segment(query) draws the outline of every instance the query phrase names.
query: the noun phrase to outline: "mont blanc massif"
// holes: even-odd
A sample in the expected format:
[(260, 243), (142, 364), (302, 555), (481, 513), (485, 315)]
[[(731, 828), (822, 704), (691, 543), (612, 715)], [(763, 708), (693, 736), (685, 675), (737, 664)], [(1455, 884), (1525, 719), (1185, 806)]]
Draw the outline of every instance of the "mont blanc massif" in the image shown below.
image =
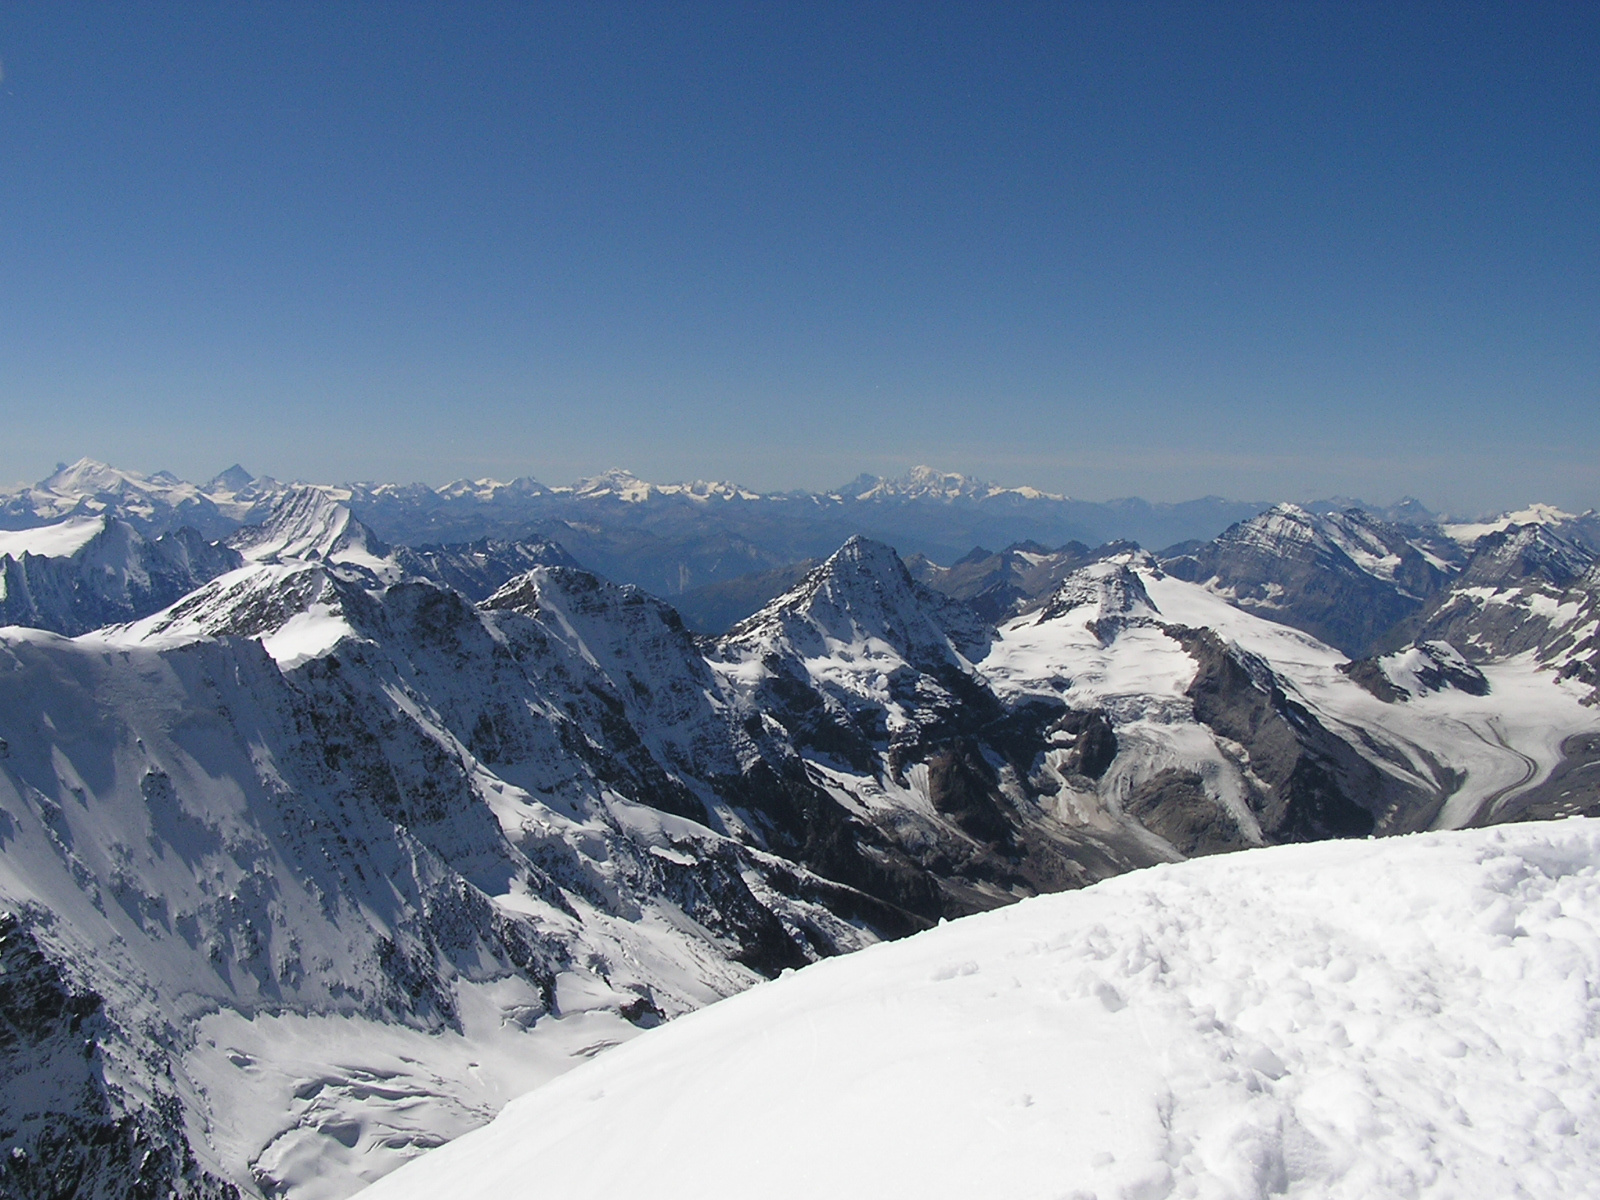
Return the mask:
[[(1600, 518), (1541, 506), (1472, 524), (1441, 519), (1418, 505), (1087, 502), (925, 470), (816, 494), (646, 483), (620, 470), (564, 488), (524, 480), (427, 486), (284, 484), (233, 468), (202, 485), (80, 461), (0, 501), (0, 1195), (22, 1197), (345, 1197), (375, 1181), (386, 1196), (486, 1195), (549, 1171), (549, 1196), (602, 1195), (1486, 1195), (1594, 1193), (1600, 1134), (1592, 1029), (1600, 1028), (1600, 832), (1582, 818), (1600, 811)], [(937, 1060), (957, 1027), (983, 1042), (985, 1070), (1058, 1052), (1077, 1064), (1023, 1093)], [(895, 1152), (919, 1131), (987, 1147), (991, 1185)], [(897, 1098), (871, 1092), (889, 1059), (918, 1066)], [(735, 1078), (788, 1081), (764, 1108)], [(652, 1113), (679, 1132), (627, 1141)], [(1543, 1007), (1493, 1016), (1524, 992)]]

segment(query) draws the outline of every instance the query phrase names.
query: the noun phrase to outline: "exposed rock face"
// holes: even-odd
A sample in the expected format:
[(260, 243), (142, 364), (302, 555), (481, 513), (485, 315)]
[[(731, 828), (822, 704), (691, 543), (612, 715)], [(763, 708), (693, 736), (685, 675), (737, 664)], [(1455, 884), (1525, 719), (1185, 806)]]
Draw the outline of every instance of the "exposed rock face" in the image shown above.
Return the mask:
[(470, 543), (445, 546), (395, 547), (394, 559), (407, 575), (429, 579), (453, 589), (475, 601), (483, 601), (513, 579), (539, 566), (578, 567), (578, 562), (557, 543), (542, 541), (513, 541), (482, 539)]
[(1070, 542), (1052, 551), (1036, 542), (1015, 543), (996, 555), (978, 547), (945, 569), (918, 555), (906, 564), (915, 578), (946, 595), (965, 603), (984, 619), (995, 624), (1033, 608), (1054, 592), (1064, 578), (1084, 565), (1138, 549), (1130, 543), (1114, 542), (1092, 549), (1080, 542)]
[(1058, 702), (1003, 703), (973, 664), (987, 653), (992, 633), (971, 610), (916, 583), (892, 550), (864, 539), (853, 539), (798, 586), (731, 631), (713, 649), (712, 664), (729, 684), (736, 709), (785, 740), (856, 828), (856, 836), (873, 856), (938, 885), (930, 914), (955, 915), (1024, 895), (1084, 882), (1160, 857), (1125, 830), (1064, 825), (1041, 810), (1031, 779), (1053, 732), (1083, 742), (1076, 765), (1102, 770), (1115, 739), (1088, 716), (1071, 714)]
[(1446, 644), (1470, 662), (1480, 664), (1530, 652), (1565, 678), (1579, 680), (1600, 697), (1600, 642), (1595, 635), (1600, 614), (1600, 566), (1593, 551), (1543, 525), (1511, 526), (1480, 537), (1456, 585), (1390, 635), (1391, 644)]
[(1244, 848), (1251, 844), (1232, 815), (1206, 792), (1202, 775), (1178, 768), (1166, 768), (1136, 784), (1125, 802), (1125, 811), (1188, 857)]
[[(544, 568), (487, 610), (426, 582), (387, 585), (354, 565), (261, 565), (257, 589), (214, 589), (189, 611), (96, 643), (13, 636), (0, 649), (0, 717), (8, 752), (0, 772), (0, 892), (48, 898), (62, 929), (51, 962), (81, 962), (94, 1012), (106, 1018), (105, 1044), (134, 1090), (109, 1091), (80, 1137), (51, 1151), (18, 1124), (3, 1147), (116, 1176), (123, 1146), (170, 1146), (171, 1156), (148, 1158), (157, 1190), (210, 1175), (264, 1190), (294, 1186), (298, 1163), (345, 1155), (354, 1171), (421, 1147), (386, 1118), (372, 1119), (358, 1083), (326, 1088), (310, 1103), (285, 1105), (266, 1143), (206, 1143), (208, 1119), (229, 1128), (252, 1085), (252, 1053), (232, 1065), (189, 1022), (226, 1019), (241, 1029), (267, 1012), (341, 1020), (350, 1033), (402, 1027), (462, 1040), (487, 999), (526, 1026), (563, 1017), (576, 994), (620, 1023), (673, 1016), (784, 968), (925, 924), (902, 908), (728, 835), (751, 824), (733, 805), (767, 801), (785, 785), (715, 698), (715, 681), (670, 608), (567, 568)], [(338, 633), (335, 642), (286, 671), (239, 631), (289, 628), (315, 608)], [(445, 1114), (472, 1094), (466, 1077), (390, 1089)], [(790, 781), (801, 803), (826, 800), (799, 774)], [(862, 853), (846, 836), (834, 856)], [(187, 1014), (168, 1029), (161, 1013)]]
[(1295, 505), (1281, 505), (1230, 528), (1214, 541), (1162, 562), (1163, 569), (1179, 578), (1211, 585), (1243, 608), (1303, 630), (1355, 656), (1371, 652), (1398, 623), (1414, 613), (1447, 585), (1452, 571), (1422, 543), (1417, 531), (1377, 521), (1360, 510), (1318, 517)]
[(1170, 630), (1198, 664), (1195, 677), (1188, 690), (1197, 720), (1246, 751), (1251, 772), (1251, 805), (1265, 837), (1275, 843), (1368, 835), (1375, 827), (1374, 808), (1383, 809), (1396, 787), (1346, 743), (1330, 734), (1305, 707), (1289, 700), (1265, 663), (1251, 662), (1226, 646), (1211, 630), (1175, 627)]
[(52, 925), (52, 915), (34, 906), (0, 913), (0, 1141), (7, 1151), (0, 1158), (0, 1195), (51, 1200), (162, 1200), (173, 1196), (198, 1200), (236, 1200), (239, 1189), (198, 1166), (190, 1151), (177, 1097), (169, 1084), (150, 1096), (127, 1095), (120, 1055), (131, 1049), (112, 1025), (101, 996), (68, 976), (68, 966), (39, 947), (38, 932)]

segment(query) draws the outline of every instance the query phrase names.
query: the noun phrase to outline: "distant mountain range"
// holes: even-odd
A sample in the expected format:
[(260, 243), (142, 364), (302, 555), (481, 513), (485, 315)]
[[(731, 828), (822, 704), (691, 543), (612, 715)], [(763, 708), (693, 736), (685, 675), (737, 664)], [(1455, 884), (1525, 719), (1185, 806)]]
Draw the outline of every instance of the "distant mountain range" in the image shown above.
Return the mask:
[[(1152, 504), (1136, 498), (1095, 504), (1027, 488), (1003, 488), (921, 466), (894, 481), (865, 474), (835, 492), (763, 494), (727, 483), (655, 485), (617, 469), (567, 487), (548, 487), (531, 479), (460, 481), (442, 486), (357, 483), (324, 489), (385, 542), (413, 546), (463, 543), (485, 539), (556, 541), (592, 569), (671, 598), (699, 587), (824, 557), (855, 533), (888, 542), (904, 553), (950, 561), (980, 544), (1003, 545), (1030, 539), (1053, 545), (1079, 539), (1093, 545), (1122, 537), (1150, 547), (1210, 536), (1266, 506), (1211, 497), (1179, 504)], [(204, 485), (188, 484), (163, 471), (148, 477), (82, 459), (34, 485), (0, 492), (0, 528), (21, 529), (70, 517), (112, 512), (148, 537), (189, 526), (211, 540), (261, 520), (288, 485), (232, 467)]]
[[(1249, 505), (1152, 554), (1116, 526), (1068, 526), (1066, 499), (925, 472), (820, 496), (763, 497), (718, 484), (657, 488), (616, 472), (567, 490), (521, 482), (414, 489), (284, 485), (233, 470), (202, 486), (83, 462), (0, 499), (0, 901), (0, 1195), (337, 1197), (488, 1118), (511, 1096), (644, 1029), (796, 966), (957, 917), (1162, 862), (1256, 846), (1600, 811), (1600, 524), (1543, 506), (1479, 523), (1442, 522), (1417, 506)], [(664, 575), (690, 586), (671, 597), (635, 581)], [(693, 630), (672, 602), (707, 601)], [(627, 565), (632, 579), (608, 578), (595, 559)], [(854, 525), (897, 529), (894, 545)]]

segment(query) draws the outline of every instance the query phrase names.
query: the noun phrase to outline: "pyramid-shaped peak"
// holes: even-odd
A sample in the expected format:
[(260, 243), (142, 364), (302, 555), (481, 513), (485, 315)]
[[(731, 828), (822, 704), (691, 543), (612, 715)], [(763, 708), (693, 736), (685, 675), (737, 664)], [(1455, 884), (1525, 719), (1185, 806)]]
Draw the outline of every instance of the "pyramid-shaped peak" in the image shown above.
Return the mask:
[(1138, 574), (1126, 560), (1110, 560), (1089, 565), (1074, 572), (1064, 579), (1038, 618), (1039, 623), (1058, 619), (1074, 613), (1089, 621), (1100, 622), (1110, 618), (1125, 620), (1158, 616), (1158, 611)]
[(350, 508), (326, 488), (312, 485), (296, 485), (287, 489), (275, 502), (266, 520), (259, 525), (242, 528), (228, 540), (248, 560), (303, 559), (348, 562), (376, 570), (384, 569), (388, 549), (352, 515)]
[(241, 464), (235, 463), (214, 477), (207, 485), (207, 490), (225, 490), (231, 492), (237, 492), (245, 489), (255, 482), (255, 478)]
[(974, 654), (992, 632), (971, 610), (916, 583), (896, 552), (884, 543), (857, 534), (800, 583), (730, 631), (722, 644), (725, 648), (772, 643), (774, 639), (821, 653), (826, 645), (884, 643), (897, 647), (907, 660), (923, 663), (953, 661), (952, 644)]
[(790, 596), (806, 606), (821, 598), (859, 613), (921, 603), (917, 596), (918, 586), (896, 551), (886, 544), (862, 535), (854, 535), (788, 595), (773, 603), (781, 603)]

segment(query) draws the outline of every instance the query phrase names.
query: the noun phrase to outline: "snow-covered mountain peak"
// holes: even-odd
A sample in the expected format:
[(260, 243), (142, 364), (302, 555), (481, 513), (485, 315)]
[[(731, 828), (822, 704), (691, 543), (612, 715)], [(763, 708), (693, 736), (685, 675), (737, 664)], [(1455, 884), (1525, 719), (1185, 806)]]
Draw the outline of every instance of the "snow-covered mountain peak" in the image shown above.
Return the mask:
[(324, 655), (355, 632), (345, 616), (345, 595), (365, 581), (358, 577), (340, 580), (336, 568), (300, 561), (253, 563), (218, 577), (167, 608), (127, 625), (110, 627), (85, 636), (119, 646), (135, 645), (164, 649), (224, 636), (259, 640), (284, 671)]
[(256, 480), (241, 464), (235, 463), (217, 475), (204, 486), (208, 492), (221, 491), (229, 493), (238, 493), (251, 486)]
[(507, 482), (485, 477), (475, 480), (459, 479), (446, 484), (435, 490), (438, 496), (447, 500), (468, 500), (491, 504), (505, 496), (530, 497), (547, 495), (551, 490), (532, 477), (521, 476)]
[(118, 493), (130, 490), (152, 490), (159, 487), (169, 487), (178, 481), (166, 471), (153, 476), (118, 469), (97, 460), (84, 457), (71, 464), (60, 467), (36, 486), (40, 489), (66, 494), (94, 495), (100, 493)]
[(1525, 581), (1546, 583), (1564, 588), (1582, 577), (1596, 562), (1596, 554), (1564, 537), (1545, 523), (1512, 524), (1485, 534), (1475, 541), (1473, 554), (1462, 574), (1462, 586), (1514, 586)]
[(164, 470), (150, 475), (119, 469), (93, 459), (84, 458), (59, 470), (36, 486), (36, 491), (55, 494), (63, 503), (72, 502), (98, 510), (115, 505), (125, 516), (152, 518), (163, 508), (178, 509), (195, 507), (207, 501), (200, 489)]
[(595, 476), (580, 480), (571, 487), (572, 493), (580, 498), (593, 499), (612, 498), (627, 503), (643, 503), (648, 501), (655, 489), (653, 485), (639, 478), (630, 471), (620, 468), (611, 468)]
[(646, 504), (657, 498), (678, 497), (696, 502), (763, 499), (760, 493), (730, 482), (697, 480), (692, 482), (665, 484), (650, 483), (623, 469), (613, 468), (596, 476), (584, 479), (564, 490), (581, 500), (615, 500), (630, 504)]
[(803, 622), (848, 641), (861, 623), (883, 624), (891, 611), (914, 605), (914, 583), (901, 560), (889, 546), (855, 535), (801, 581), (730, 632), (730, 639), (795, 622)]
[(70, 464), (61, 461), (51, 474), (37, 481), (34, 486), (41, 490), (55, 490), (59, 487), (68, 488), (86, 477), (107, 477), (112, 471), (108, 464), (86, 457), (82, 457)]
[(999, 496), (1013, 495), (1023, 499), (1064, 500), (1064, 496), (1029, 487), (1004, 488), (955, 472), (945, 472), (926, 465), (917, 465), (897, 478), (885, 478), (863, 474), (837, 494), (859, 502), (891, 500), (910, 501), (920, 500), (931, 501), (981, 500)]
[(1469, 548), (1485, 535), (1504, 531), (1514, 525), (1539, 524), (1557, 526), (1579, 519), (1580, 515), (1567, 512), (1547, 503), (1535, 502), (1521, 510), (1504, 513), (1494, 518), (1472, 522), (1447, 523), (1441, 526), (1444, 532), (1459, 543)]
[(268, 517), (262, 524), (241, 529), (229, 539), (229, 544), (252, 563), (295, 559), (349, 563), (385, 576), (397, 573), (387, 548), (351, 514), (350, 508), (323, 488), (297, 485), (284, 493), (274, 505)]
[(1063, 619), (1069, 615), (1094, 627), (1105, 635), (1108, 621), (1120, 628), (1137, 621), (1156, 619), (1160, 615), (1131, 561), (1107, 561), (1090, 565), (1072, 573), (1061, 584), (1038, 616), (1037, 623)]
[[(857, 535), (792, 589), (734, 628), (714, 645), (711, 660), (750, 713), (777, 712), (797, 728), (832, 730), (818, 744), (830, 752), (842, 752), (864, 770), (877, 743), (916, 738), (924, 731), (945, 724), (964, 709), (975, 716), (997, 706), (992, 694), (975, 678), (971, 664), (986, 652), (993, 632), (972, 610), (914, 581), (893, 549), (880, 543)], [(800, 694), (794, 684), (824, 696), (825, 723), (808, 702), (799, 713), (786, 712)], [(868, 731), (865, 736), (850, 713), (859, 713)]]
[(915, 582), (894, 549), (882, 543), (856, 534), (798, 585), (731, 630), (724, 644), (747, 646), (783, 642), (811, 653), (826, 653), (824, 647), (885, 643), (915, 661), (953, 661), (952, 636), (959, 643), (983, 640), (978, 621), (969, 611)]

